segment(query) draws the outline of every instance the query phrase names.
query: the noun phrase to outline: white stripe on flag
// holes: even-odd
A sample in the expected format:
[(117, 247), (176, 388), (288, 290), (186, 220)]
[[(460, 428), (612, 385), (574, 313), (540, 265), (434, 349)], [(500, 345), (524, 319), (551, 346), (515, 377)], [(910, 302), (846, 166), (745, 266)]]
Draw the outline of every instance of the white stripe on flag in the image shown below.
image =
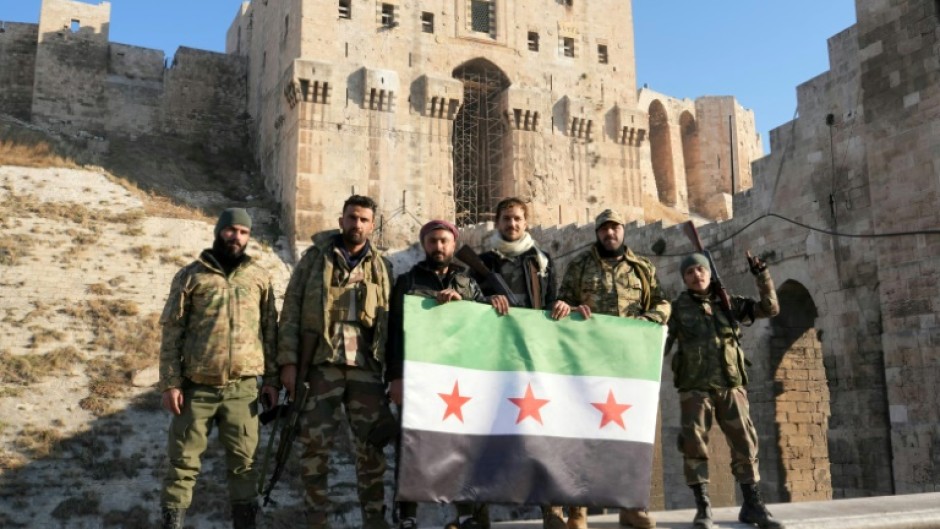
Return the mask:
[[(528, 435), (629, 441), (654, 443), (660, 383), (646, 380), (590, 376), (572, 376), (542, 373), (483, 371), (422, 362), (405, 361), (403, 428), (466, 435)], [(532, 412), (525, 417), (521, 407), (509, 399), (524, 399), (530, 387), (531, 397), (549, 401), (539, 406), (541, 401), (533, 401)], [(606, 415), (598, 406), (609, 410)]]

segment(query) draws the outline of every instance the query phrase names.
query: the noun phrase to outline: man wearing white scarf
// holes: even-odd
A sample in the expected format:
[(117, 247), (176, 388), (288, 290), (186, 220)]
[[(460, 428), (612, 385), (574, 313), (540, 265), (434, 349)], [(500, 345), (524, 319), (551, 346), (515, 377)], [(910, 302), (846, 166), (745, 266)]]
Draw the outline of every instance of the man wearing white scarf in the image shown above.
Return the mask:
[[(555, 271), (550, 257), (539, 248), (527, 230), (527, 205), (521, 198), (512, 197), (500, 201), (496, 208), (496, 229), (484, 242), (485, 252), (479, 256), (490, 271), (498, 273), (503, 277), (518, 302), (519, 307), (534, 309), (550, 310), (556, 301)], [(489, 296), (492, 304), (499, 314), (506, 315), (511, 308), (507, 296), (501, 294), (483, 277), (475, 276), (485, 295)], [(566, 529), (561, 507), (543, 506), (543, 529)], [(485, 527), (489, 524), (486, 506), (479, 504), (473, 507), (471, 520), (475, 520), (479, 526)], [(471, 513), (458, 507), (458, 512), (464, 519)]]

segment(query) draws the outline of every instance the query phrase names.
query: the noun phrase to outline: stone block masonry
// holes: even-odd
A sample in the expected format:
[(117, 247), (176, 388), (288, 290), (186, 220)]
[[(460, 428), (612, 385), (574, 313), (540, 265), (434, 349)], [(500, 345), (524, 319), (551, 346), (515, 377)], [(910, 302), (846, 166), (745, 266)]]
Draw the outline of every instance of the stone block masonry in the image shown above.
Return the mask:
[(29, 120), (31, 113), (38, 32), (38, 25), (0, 21), (0, 88), (0, 113), (10, 114), (22, 120)]

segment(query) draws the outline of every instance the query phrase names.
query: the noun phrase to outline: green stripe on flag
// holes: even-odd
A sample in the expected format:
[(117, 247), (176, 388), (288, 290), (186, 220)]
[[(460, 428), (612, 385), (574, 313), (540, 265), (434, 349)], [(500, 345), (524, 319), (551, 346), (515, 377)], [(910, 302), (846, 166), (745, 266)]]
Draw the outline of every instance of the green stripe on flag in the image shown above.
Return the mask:
[(500, 317), (491, 306), (467, 301), (451, 302), (439, 306), (435, 300), (408, 295), (404, 301), (405, 360), (441, 364), (486, 371), (531, 371), (577, 376), (599, 376), (644, 379), (659, 382), (662, 362), (662, 352), (666, 330), (664, 326), (641, 320), (593, 314), (587, 322), (576, 313), (559, 321), (552, 320), (548, 312), (513, 307), (508, 315)]

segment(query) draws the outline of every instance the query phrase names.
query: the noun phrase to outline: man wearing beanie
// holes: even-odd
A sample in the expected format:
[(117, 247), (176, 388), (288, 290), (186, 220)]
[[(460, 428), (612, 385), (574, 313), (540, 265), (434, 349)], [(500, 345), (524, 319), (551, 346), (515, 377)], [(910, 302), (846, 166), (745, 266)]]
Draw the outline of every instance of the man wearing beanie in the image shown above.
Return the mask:
[[(402, 405), (402, 393), (404, 358), (403, 308), (405, 295), (414, 295), (436, 299), (441, 304), (453, 301), (464, 300), (482, 302), (486, 301), (476, 281), (468, 276), (464, 268), (453, 261), (459, 231), (453, 224), (444, 220), (432, 220), (421, 228), (419, 236), (426, 258), (396, 280), (392, 295), (387, 352), (386, 379), (389, 385), (389, 397), (398, 406)], [(398, 502), (399, 529), (417, 529), (417, 502)], [(400, 456), (400, 437), (396, 445), (396, 457)]]
[(392, 275), (391, 266), (371, 241), (377, 205), (369, 196), (354, 195), (345, 200), (339, 220), (340, 233), (326, 238), (317, 237), (294, 269), (286, 291), (279, 328), (277, 361), (282, 382), (293, 400), (296, 386), (309, 383), (309, 396), (302, 416), (299, 437), (303, 450), (300, 455), (301, 475), (305, 487), (306, 523), (310, 529), (326, 529), (330, 505), (328, 482), (330, 456), (335, 441), (346, 436), (341, 421), (347, 421), (353, 434), (356, 459), (357, 487), (361, 508), (363, 529), (386, 529), (384, 491), (385, 456), (382, 449), (389, 439), (386, 435), (377, 435), (375, 427), (390, 417), (383, 378), (390, 292)]
[(764, 262), (747, 254), (750, 272), (755, 276), (760, 299), (731, 296), (730, 311), (726, 311), (711, 285), (711, 270), (709, 260), (705, 255), (696, 252), (682, 260), (679, 270), (687, 289), (673, 301), (673, 316), (669, 321), (669, 338), (678, 343), (678, 350), (672, 360), (675, 387), (679, 390), (680, 410), (680, 430), (678, 445), (683, 455), (685, 477), (695, 496), (697, 511), (693, 521), (694, 529), (709, 529), (713, 528), (708, 490), (708, 434), (713, 421), (717, 421), (731, 448), (732, 471), (743, 492), (744, 504), (739, 514), (739, 521), (756, 525), (762, 529), (782, 529), (783, 525), (772, 517), (763, 503), (758, 487), (758, 435), (749, 416), (749, 404), (745, 387), (747, 383), (746, 361), (739, 339), (739, 322), (747, 325), (759, 318), (769, 318), (779, 313), (779, 307), (773, 282)]
[(275, 362), (277, 317), (270, 273), (245, 254), (253, 220), (243, 208), (230, 208), (222, 212), (215, 227), (213, 245), (175, 275), (161, 319), (162, 331), (159, 386), (162, 392), (162, 406), (173, 414), (168, 435), (168, 468), (161, 494), (162, 528), (181, 529), (201, 465), (201, 458), (213, 427), (218, 427), (218, 436), (226, 451), (227, 478), (234, 529), (255, 529), (258, 511), (257, 496), (258, 471), (252, 464), (259, 436), (257, 403), (259, 398), (258, 376), (264, 377), (260, 396), (271, 406), (277, 399), (278, 374)]
[[(669, 320), (671, 309), (660, 288), (656, 275), (655, 268), (649, 260), (635, 255), (624, 243), (624, 219), (615, 211), (609, 209), (602, 212), (595, 220), (596, 240), (591, 248), (574, 258), (566, 270), (552, 316), (556, 319), (567, 316), (573, 309), (588, 318), (594, 313), (642, 319), (663, 325)], [(620, 525), (642, 529), (655, 527), (655, 521), (644, 509), (621, 509), (619, 519)], [(569, 510), (568, 529), (583, 529), (587, 528), (585, 507), (571, 506)]]

